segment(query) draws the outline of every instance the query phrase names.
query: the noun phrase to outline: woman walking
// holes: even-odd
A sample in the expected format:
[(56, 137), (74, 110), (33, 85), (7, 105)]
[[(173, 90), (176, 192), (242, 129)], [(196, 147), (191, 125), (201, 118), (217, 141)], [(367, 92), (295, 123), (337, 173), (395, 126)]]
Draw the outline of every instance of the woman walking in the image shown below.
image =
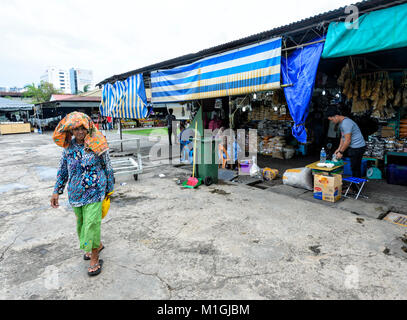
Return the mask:
[(100, 239), (101, 234), (102, 204), (103, 199), (108, 198), (114, 187), (114, 176), (108, 153), (108, 145), (106, 139), (96, 127), (89, 116), (80, 112), (72, 112), (60, 121), (53, 134), (53, 139), (56, 144), (64, 148), (61, 159), (54, 190), (51, 200), (51, 205), (54, 209), (59, 207), (58, 199), (68, 181), (68, 193), (69, 203), (73, 208), (77, 218), (77, 231), (81, 249), (85, 251), (84, 260), (90, 260), (88, 271), (89, 276), (100, 274), (104, 260), (99, 259), (99, 253), (104, 247)]

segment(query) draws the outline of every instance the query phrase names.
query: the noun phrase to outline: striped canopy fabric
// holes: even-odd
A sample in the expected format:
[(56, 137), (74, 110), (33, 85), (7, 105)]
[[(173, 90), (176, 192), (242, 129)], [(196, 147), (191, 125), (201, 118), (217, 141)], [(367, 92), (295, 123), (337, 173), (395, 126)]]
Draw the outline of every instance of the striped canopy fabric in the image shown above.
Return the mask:
[(108, 116), (117, 118), (140, 119), (145, 119), (148, 113), (147, 101), (142, 73), (132, 76), (123, 81), (117, 81), (113, 84), (108, 83), (103, 86), (102, 97), (100, 108), (100, 112), (102, 116)]
[(182, 66), (167, 70), (159, 70), (151, 73), (152, 99), (152, 103), (166, 103), (199, 99), (219, 97), (233, 95), (238, 95), (280, 88), (281, 41), (281, 37), (272, 39), (216, 55), (201, 59), (191, 64)]

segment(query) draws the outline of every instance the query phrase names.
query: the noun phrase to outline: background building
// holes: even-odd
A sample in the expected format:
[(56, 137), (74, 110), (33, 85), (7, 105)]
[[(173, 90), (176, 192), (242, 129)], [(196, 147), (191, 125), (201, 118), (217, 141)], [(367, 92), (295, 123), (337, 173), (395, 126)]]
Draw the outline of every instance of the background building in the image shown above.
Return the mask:
[(48, 67), (44, 74), (41, 77), (41, 81), (52, 83), (55, 89), (60, 89), (62, 92), (71, 94), (70, 74), (69, 74), (68, 70), (52, 66), (53, 67)]
[(94, 89), (93, 76), (93, 71), (91, 70), (81, 69), (75, 68), (71, 68), (70, 71), (70, 77), (71, 93), (76, 94), (80, 92), (84, 92), (85, 90), (85, 86), (88, 86), (88, 91), (89, 91)]
[(0, 86), (0, 92), (12, 92), (16, 93), (16, 92), (20, 93), (26, 91), (26, 89), (24, 88), (14, 87)]

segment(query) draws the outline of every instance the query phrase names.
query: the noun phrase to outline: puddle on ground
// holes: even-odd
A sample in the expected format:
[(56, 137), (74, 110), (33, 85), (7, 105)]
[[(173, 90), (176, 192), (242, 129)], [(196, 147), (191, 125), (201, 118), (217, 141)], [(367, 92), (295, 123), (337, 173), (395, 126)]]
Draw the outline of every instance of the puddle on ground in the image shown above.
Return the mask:
[(214, 189), (209, 192), (214, 193), (215, 193), (223, 195), (226, 195), (231, 194), (221, 189), (216, 189), (216, 188)]
[(57, 174), (57, 169), (55, 168), (43, 166), (36, 166), (35, 168), (37, 173), (42, 181), (56, 180)]
[(25, 189), (29, 188), (28, 186), (18, 183), (12, 183), (10, 184), (0, 185), (0, 194), (6, 192), (17, 189)]
[(321, 245), (316, 245), (314, 246), (309, 246), (308, 248), (312, 251), (313, 251), (315, 255), (319, 255), (321, 252), (321, 250), (319, 249)]

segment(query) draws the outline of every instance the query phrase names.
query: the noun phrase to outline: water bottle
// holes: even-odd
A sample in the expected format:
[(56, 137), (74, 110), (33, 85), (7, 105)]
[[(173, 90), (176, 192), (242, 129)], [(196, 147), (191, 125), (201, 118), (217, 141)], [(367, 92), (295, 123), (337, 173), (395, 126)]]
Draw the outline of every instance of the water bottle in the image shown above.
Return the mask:
[(326, 161), (326, 152), (324, 148), (322, 148), (320, 154), (320, 163), (325, 163)]

